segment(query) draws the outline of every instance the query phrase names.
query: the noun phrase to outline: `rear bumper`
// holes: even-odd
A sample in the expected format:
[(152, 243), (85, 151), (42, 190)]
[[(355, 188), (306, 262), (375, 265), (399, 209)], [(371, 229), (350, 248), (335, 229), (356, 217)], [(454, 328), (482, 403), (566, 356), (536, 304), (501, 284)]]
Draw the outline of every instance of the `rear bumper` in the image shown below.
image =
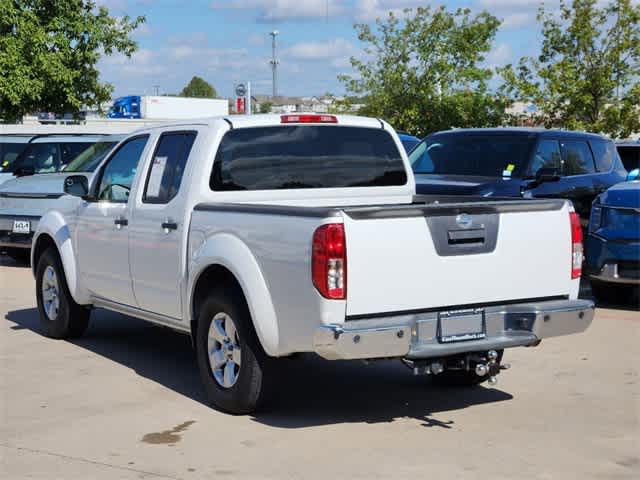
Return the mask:
[(329, 360), (402, 357), (416, 359), (440, 357), (468, 352), (494, 350), (512, 347), (534, 345), (541, 339), (584, 332), (591, 323), (594, 315), (594, 303), (589, 300), (554, 300), (540, 302), (491, 307), (483, 310), (485, 338), (447, 343), (441, 343), (439, 336), (440, 313), (432, 312), (350, 321), (340, 325), (326, 325), (317, 329), (314, 340), (314, 351)]

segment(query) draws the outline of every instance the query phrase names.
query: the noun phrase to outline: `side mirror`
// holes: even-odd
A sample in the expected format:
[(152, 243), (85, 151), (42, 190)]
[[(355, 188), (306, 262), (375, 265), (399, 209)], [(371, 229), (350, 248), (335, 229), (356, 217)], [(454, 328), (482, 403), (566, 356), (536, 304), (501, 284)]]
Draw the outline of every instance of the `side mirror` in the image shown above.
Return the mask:
[(640, 168), (638, 168), (631, 170), (628, 174), (625, 181), (631, 181), (638, 180), (640, 177)]
[(64, 193), (74, 196), (79, 197), (85, 197), (88, 193), (89, 189), (87, 177), (80, 175), (74, 175), (67, 177), (64, 181), (64, 185), (63, 187)]
[(555, 168), (540, 168), (535, 175), (535, 180), (537, 184), (548, 182), (555, 182), (560, 180), (560, 172)]
[(35, 174), (35, 168), (32, 166), (25, 166), (23, 167), (19, 167), (14, 170), (13, 175), (17, 177), (30, 176)]

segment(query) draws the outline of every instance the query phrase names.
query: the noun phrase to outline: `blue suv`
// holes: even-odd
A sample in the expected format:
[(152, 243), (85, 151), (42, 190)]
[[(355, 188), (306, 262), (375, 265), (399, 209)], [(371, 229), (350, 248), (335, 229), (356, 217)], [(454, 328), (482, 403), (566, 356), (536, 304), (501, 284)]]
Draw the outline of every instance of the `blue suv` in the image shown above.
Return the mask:
[(572, 201), (585, 227), (588, 221), (592, 203), (595, 197), (613, 185), (625, 181), (627, 173), (612, 141), (599, 135), (559, 130), (516, 128), (495, 128), (491, 129), (463, 129), (438, 132), (427, 137), (411, 151), (409, 158), (415, 174), (417, 194), (458, 195), (468, 195), (488, 197), (565, 198)]
[(597, 197), (593, 204), (586, 243), (586, 269), (590, 277), (593, 295), (597, 300), (612, 301), (631, 299), (637, 304), (640, 284), (640, 181), (636, 180), (622, 183), (612, 187)]

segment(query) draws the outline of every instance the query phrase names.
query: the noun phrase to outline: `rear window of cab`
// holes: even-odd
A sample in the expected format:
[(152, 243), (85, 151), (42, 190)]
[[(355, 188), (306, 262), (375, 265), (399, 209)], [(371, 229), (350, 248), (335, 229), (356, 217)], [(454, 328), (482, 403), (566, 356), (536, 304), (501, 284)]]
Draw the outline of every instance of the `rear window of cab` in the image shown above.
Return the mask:
[(310, 188), (337, 188), (383, 186), (398, 186), (407, 184), (407, 176), (402, 158), (394, 139), (386, 130), (360, 127), (320, 125), (287, 125), (236, 129), (228, 131), (222, 139), (216, 155), (210, 180), (211, 190), (218, 191), (266, 190)]

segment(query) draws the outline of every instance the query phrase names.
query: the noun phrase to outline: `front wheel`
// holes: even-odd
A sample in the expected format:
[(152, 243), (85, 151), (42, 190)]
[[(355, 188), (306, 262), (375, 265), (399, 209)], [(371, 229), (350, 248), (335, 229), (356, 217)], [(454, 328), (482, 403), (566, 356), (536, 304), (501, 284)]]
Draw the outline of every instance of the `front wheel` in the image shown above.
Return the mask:
[(50, 247), (39, 258), (36, 271), (36, 291), (37, 303), (41, 324), (47, 336), (60, 339), (65, 338), (75, 338), (81, 336), (87, 329), (91, 310), (76, 303), (69, 292), (62, 264), (56, 250)]
[(242, 293), (231, 289), (222, 289), (213, 293), (203, 304), (199, 310), (196, 340), (196, 351), (200, 374), (207, 396), (213, 405), (223, 411), (234, 414), (248, 414), (258, 409), (266, 397), (266, 387), (268, 379), (267, 366), (269, 361), (260, 344), (252, 324), (250, 314)]

